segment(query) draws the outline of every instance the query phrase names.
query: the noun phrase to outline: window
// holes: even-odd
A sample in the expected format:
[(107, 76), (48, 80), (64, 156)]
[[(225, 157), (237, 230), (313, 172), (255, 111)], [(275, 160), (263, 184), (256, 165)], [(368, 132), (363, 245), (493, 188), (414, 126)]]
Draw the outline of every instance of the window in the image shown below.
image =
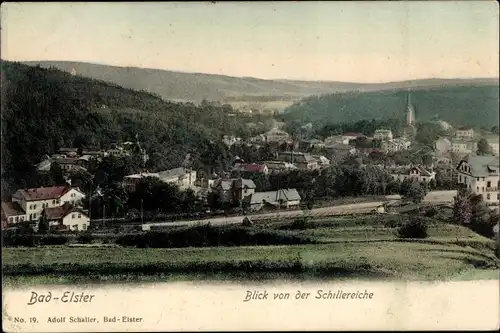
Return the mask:
[(15, 220), (16, 223), (19, 222), (19, 216), (18, 218), (16, 215)]
[(85, 230), (87, 229), (87, 225), (86, 224), (82, 224), (82, 230), (86, 231)]
[(56, 200), (54, 200), (53, 199), (52, 204), (56, 204)]
[(29, 205), (29, 209), (32, 209), (34, 207), (31, 205)]
[(78, 216), (78, 218), (81, 218), (81, 213), (79, 213)]
[(487, 188), (490, 188), (491, 186), (491, 181), (488, 181), (487, 184)]
[(72, 214), (72, 218), (73, 220), (76, 216), (76, 214)]
[(8, 217), (10, 218), (8, 219), (11, 224), (13, 222), (13, 218), (12, 217)]
[(37, 214), (35, 213), (33, 213), (33, 219), (36, 219)]
[(479, 181), (481, 179), (478, 177), (477, 176), (476, 181)]
[(490, 194), (488, 192), (487, 197), (488, 201), (490, 198)]
[(485, 190), (483, 186), (482, 188), (482, 192), (486, 191)]
[(459, 182), (463, 181), (462, 180), (462, 176), (460, 174), (459, 176)]
[(32, 214), (29, 215), (29, 220), (32, 220)]
[(78, 231), (78, 226), (76, 223), (74, 226), (73, 224), (73, 229), (74, 231)]
[(479, 192), (479, 187), (477, 187), (477, 192)]
[(58, 204), (60, 204), (60, 199), (57, 199), (56, 202)]
[(35, 203), (33, 206), (33, 209), (36, 209), (37, 205)]

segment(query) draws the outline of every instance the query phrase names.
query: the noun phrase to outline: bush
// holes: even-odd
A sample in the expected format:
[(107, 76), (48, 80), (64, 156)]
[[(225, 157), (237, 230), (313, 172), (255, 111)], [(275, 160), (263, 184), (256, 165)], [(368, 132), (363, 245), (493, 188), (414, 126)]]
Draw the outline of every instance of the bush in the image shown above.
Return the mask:
[(401, 238), (417, 238), (422, 239), (428, 237), (428, 227), (426, 222), (421, 216), (417, 215), (410, 218), (408, 222), (399, 227), (398, 232), (398, 236)]
[(67, 236), (59, 235), (50, 235), (48, 236), (44, 236), (39, 238), (38, 243), (40, 245), (63, 245), (67, 243), (68, 243), (69, 239)]
[(306, 218), (296, 218), (292, 223), (287, 229), (292, 230), (303, 230), (308, 228), (308, 223)]
[(424, 216), (427, 217), (432, 217), (436, 216), (439, 212), (439, 211), (436, 207), (432, 206), (434, 207), (431, 207), (424, 212)]
[(305, 244), (313, 242), (307, 238), (290, 235), (286, 232), (277, 230), (264, 230), (260, 228), (236, 226), (226, 226), (216, 227), (209, 225), (200, 226), (164, 231), (155, 231), (139, 234), (131, 234), (122, 236), (117, 238), (116, 243), (123, 246), (133, 246), (141, 248), (151, 247), (152, 248), (170, 248), (193, 247), (232, 246), (271, 245), (282, 245)]
[(91, 244), (93, 242), (94, 238), (90, 233), (85, 233), (77, 237), (77, 242), (81, 244)]

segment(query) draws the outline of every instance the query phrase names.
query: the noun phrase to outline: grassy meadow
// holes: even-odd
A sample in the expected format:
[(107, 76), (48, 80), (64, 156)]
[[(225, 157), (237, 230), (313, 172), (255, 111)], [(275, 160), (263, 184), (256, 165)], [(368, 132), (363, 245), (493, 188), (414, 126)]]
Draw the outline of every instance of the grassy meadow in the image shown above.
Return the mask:
[(494, 256), (494, 241), (483, 237), (466, 228), (442, 223), (430, 223), (428, 231), (429, 237), (425, 239), (398, 239), (394, 225), (396, 216), (327, 219), (319, 221), (311, 221), (298, 228), (291, 223), (280, 223), (246, 227), (247, 232), (252, 235), (264, 231), (280, 233), (309, 241), (295, 245), (269, 245), (193, 247), (173, 248), (140, 248), (129, 246), (95, 247), (49, 246), (3, 248), (4, 284), (37, 284), (135, 282), (153, 282), (177, 280), (289, 280), (304, 279), (313, 280), (350, 279), (415, 280), (450, 280), (489, 279), (498, 278), (499, 259)]

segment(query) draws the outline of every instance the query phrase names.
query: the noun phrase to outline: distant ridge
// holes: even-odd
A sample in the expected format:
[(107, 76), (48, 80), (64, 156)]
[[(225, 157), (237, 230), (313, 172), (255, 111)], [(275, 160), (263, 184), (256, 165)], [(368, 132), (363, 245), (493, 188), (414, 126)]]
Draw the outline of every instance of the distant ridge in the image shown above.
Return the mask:
[(384, 83), (358, 83), (327, 81), (309, 81), (278, 79), (270, 80), (248, 77), (233, 77), (224, 75), (180, 72), (167, 70), (132, 67), (123, 67), (80, 62), (60, 61), (28, 61), (23, 63), (31, 66), (52, 67), (68, 72), (73, 72), (80, 76), (111, 82), (130, 89), (147, 91), (158, 95), (165, 99), (180, 101), (200, 102), (204, 99), (212, 101), (229, 102), (255, 102), (284, 101), (289, 104), (302, 98), (312, 95), (319, 95), (338, 92), (359, 91), (376, 91), (414, 88), (427, 88), (443, 86), (482, 85), (498, 85), (500, 81), (496, 78), (459, 79), (426, 79)]

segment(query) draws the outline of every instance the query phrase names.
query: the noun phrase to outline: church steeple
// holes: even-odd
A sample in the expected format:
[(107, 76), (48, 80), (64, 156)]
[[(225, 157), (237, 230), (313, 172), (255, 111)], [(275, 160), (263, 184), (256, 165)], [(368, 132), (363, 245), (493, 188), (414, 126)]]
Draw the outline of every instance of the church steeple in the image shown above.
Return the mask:
[(411, 93), (408, 89), (407, 99), (406, 112), (406, 119), (407, 125), (411, 126), (412, 124), (413, 126), (415, 118), (414, 113), (414, 109), (411, 103)]

